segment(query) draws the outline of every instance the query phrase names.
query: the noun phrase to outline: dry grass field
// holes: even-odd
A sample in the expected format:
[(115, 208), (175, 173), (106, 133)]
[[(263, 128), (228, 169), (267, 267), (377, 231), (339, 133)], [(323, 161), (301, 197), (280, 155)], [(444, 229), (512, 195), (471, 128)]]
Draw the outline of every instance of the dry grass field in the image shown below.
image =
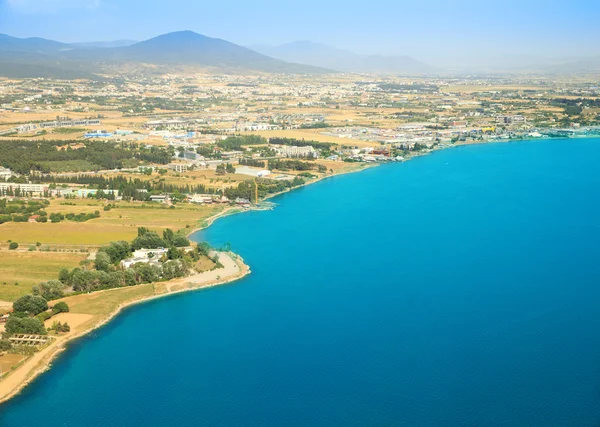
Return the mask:
[(156, 173), (149, 176), (137, 173), (128, 173), (104, 174), (103, 176), (107, 178), (118, 176), (130, 179), (138, 179), (145, 181), (163, 182), (169, 184), (180, 186), (191, 186), (204, 185), (209, 188), (220, 189), (235, 186), (240, 182), (252, 179), (250, 176), (234, 174), (218, 175), (214, 169), (196, 169), (181, 174), (170, 171), (164, 175), (161, 176)]
[(44, 245), (67, 245), (96, 246), (119, 240), (129, 240), (135, 236), (137, 232), (133, 225), (129, 226), (122, 224), (110, 224), (94, 223), (94, 221), (90, 221), (83, 223), (65, 221), (58, 223), (17, 223), (11, 222), (0, 225), (0, 242), (5, 242), (9, 240), (17, 242), (22, 246), (26, 246), (38, 242)]
[(57, 278), (59, 271), (63, 268), (73, 268), (79, 265), (79, 262), (85, 259), (89, 255), (85, 253), (37, 252), (27, 252), (0, 250), (0, 301), (13, 301), (19, 297), (31, 292), (31, 287), (41, 282)]
[(87, 223), (96, 227), (128, 227), (137, 233), (137, 227), (143, 226), (155, 229), (170, 228), (174, 230), (193, 229), (209, 217), (222, 211), (225, 207), (218, 205), (202, 205), (180, 204), (176, 205), (173, 209), (163, 205), (150, 205), (146, 204), (143, 208), (136, 204), (119, 203), (116, 208), (108, 212), (102, 212), (99, 219), (92, 220)]
[(34, 245), (39, 242), (43, 245), (90, 246), (97, 246), (120, 240), (132, 240), (137, 234), (137, 228), (142, 226), (155, 229), (170, 228), (174, 230), (194, 229), (209, 217), (223, 210), (224, 206), (216, 205), (201, 205), (179, 204), (172, 208), (164, 205), (121, 202), (116, 207), (108, 212), (96, 205), (88, 206), (83, 204), (75, 206), (64, 206), (53, 201), (52, 205), (48, 208), (48, 212), (75, 213), (101, 211), (100, 218), (81, 223), (68, 221), (63, 221), (59, 223), (20, 223), (8, 222), (0, 225), (0, 241), (3, 246), (7, 246), (7, 241), (11, 240), (18, 243), (23, 247)]
[(97, 321), (97, 316), (105, 316), (115, 311), (117, 307), (127, 301), (145, 298), (154, 295), (154, 288), (153, 284), (145, 284), (130, 287), (120, 288), (97, 292), (89, 294), (84, 294), (67, 297), (56, 301), (65, 301), (69, 305), (70, 313), (92, 315), (92, 321)]
[(0, 371), (5, 374), (10, 371), (12, 367), (19, 364), (23, 358), (23, 356), (19, 354), (4, 354), (0, 356)]

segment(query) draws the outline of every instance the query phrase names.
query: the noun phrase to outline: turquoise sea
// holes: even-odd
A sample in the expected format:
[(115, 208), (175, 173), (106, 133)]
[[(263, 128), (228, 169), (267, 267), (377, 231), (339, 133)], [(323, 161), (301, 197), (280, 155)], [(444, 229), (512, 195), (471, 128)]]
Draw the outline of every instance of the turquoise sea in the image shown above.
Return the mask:
[(453, 148), (399, 164), (387, 165), (332, 179), (274, 198), (278, 209), (226, 217), (198, 236), (218, 246), (228, 242), (252, 266), (253, 274), (235, 284), (166, 298), (130, 308), (104, 328), (70, 346), (47, 373), (38, 378), (23, 393), (0, 408), (0, 427), (58, 426), (95, 427), (140, 426), (281, 427), (394, 426), (443, 427), (596, 427), (600, 425), (600, 140), (582, 139), (507, 143)]

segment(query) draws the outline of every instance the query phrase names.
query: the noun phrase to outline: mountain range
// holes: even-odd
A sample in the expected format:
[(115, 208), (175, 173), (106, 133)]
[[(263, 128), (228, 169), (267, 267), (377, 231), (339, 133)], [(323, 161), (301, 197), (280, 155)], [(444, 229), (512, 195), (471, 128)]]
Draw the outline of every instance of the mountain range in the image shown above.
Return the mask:
[(203, 71), (225, 73), (245, 73), (249, 72), (303, 74), (323, 74), (343, 72), (404, 75), (419, 75), (479, 73), (499, 73), (522, 74), (530, 73), (567, 74), (600, 73), (600, 56), (564, 58), (544, 58), (527, 55), (506, 55), (478, 56), (474, 59), (461, 61), (445, 68), (434, 67), (408, 56), (363, 55), (307, 41), (290, 43), (278, 46), (256, 46), (248, 48), (220, 39), (208, 37), (188, 30), (166, 34), (144, 41), (121, 40), (110, 42), (65, 43), (41, 38), (18, 38), (0, 34), (0, 76), (15, 78), (33, 78), (37, 77), (74, 79), (79, 78), (98, 79), (105, 75), (115, 75), (129, 73), (156, 74)]
[(222, 72), (243, 72), (252, 71), (269, 73), (320, 74), (332, 71), (308, 65), (295, 64), (272, 58), (249, 49), (221, 39), (212, 38), (189, 31), (182, 31), (163, 35), (144, 41), (131, 44), (123, 43), (100, 43), (70, 44), (39, 38), (17, 38), (6, 35), (0, 35), (0, 75), (10, 77), (94, 78), (105, 73), (121, 72), (126, 69), (143, 70), (147, 72), (161, 73), (176, 70), (181, 68), (192, 69), (200, 68)]
[(253, 50), (280, 60), (347, 72), (362, 73), (420, 75), (439, 72), (439, 69), (419, 61), (409, 56), (360, 55), (350, 51), (335, 48), (322, 44), (306, 41), (300, 41), (276, 46), (268, 46), (264, 45), (251, 47)]

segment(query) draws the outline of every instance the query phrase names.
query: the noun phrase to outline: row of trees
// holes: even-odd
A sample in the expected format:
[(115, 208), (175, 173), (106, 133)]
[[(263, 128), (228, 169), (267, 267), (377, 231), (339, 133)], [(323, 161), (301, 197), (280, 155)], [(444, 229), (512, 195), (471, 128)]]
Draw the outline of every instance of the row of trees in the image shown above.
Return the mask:
[(150, 283), (163, 280), (169, 280), (180, 277), (185, 277), (190, 272), (190, 263), (185, 259), (181, 258), (176, 260), (167, 261), (159, 264), (153, 264), (139, 263), (126, 270), (121, 270), (115, 269), (108, 272), (103, 270), (84, 270), (78, 267), (61, 275), (65, 284), (72, 287), (75, 292), (90, 292), (107, 289), (131, 286), (146, 283)]
[(242, 165), (256, 167), (263, 168), (266, 166), (264, 161), (257, 160), (249, 158), (242, 158), (239, 160), (239, 164)]
[[(292, 180), (272, 180), (260, 178), (256, 180), (258, 187), (259, 198), (263, 198), (270, 194), (278, 193), (302, 185), (306, 182), (303, 178), (296, 177)], [(255, 187), (253, 181), (243, 181), (235, 187), (225, 189), (225, 196), (232, 200), (236, 198), (244, 198), (256, 202), (254, 199)]]
[(55, 188), (58, 183), (83, 185), (100, 190), (95, 194), (89, 196), (92, 198), (114, 200), (115, 196), (109, 190), (118, 190), (124, 200), (128, 200), (149, 201), (152, 194), (173, 193), (179, 193), (183, 194), (198, 193), (206, 194), (215, 192), (214, 188), (203, 185), (175, 185), (166, 183), (163, 181), (154, 181), (128, 178), (123, 176), (113, 177), (108, 177), (89, 175), (81, 175), (70, 177), (62, 177), (58, 178), (51, 175), (44, 175), (39, 177), (34, 177), (33, 181), (49, 183)]
[(172, 153), (167, 149), (159, 147), (153, 147), (148, 149), (140, 147), (136, 144), (99, 142), (95, 141), (87, 141), (85, 147), (76, 150), (68, 148), (64, 150), (56, 149), (60, 145), (74, 143), (79, 141), (40, 141), (15, 140), (3, 142), (0, 146), (0, 164), (20, 174), (28, 174), (32, 170), (47, 173), (52, 172), (48, 162), (63, 162), (84, 161), (96, 166), (100, 169), (112, 169), (124, 167), (125, 162), (134, 163), (144, 161), (161, 164), (166, 164), (170, 162)]
[(268, 168), (271, 170), (276, 170), (287, 171), (291, 170), (298, 171), (303, 171), (316, 170), (319, 172), (323, 173), (327, 172), (327, 168), (323, 165), (311, 162), (307, 162), (298, 160), (290, 160), (270, 159), (268, 162)]

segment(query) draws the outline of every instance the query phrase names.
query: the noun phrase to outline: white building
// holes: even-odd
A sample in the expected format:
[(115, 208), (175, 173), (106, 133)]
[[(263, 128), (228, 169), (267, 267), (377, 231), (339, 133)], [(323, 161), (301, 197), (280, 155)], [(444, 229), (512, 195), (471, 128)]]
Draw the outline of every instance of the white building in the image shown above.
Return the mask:
[(7, 183), (8, 182), (2, 183), (0, 181), (0, 193), (4, 193), (10, 191), (14, 192), (18, 190), (23, 194), (29, 194), (29, 193), (41, 195), (48, 191), (48, 186), (40, 184), (29, 184)]
[(11, 170), (0, 166), (0, 181), (6, 181), (10, 178), (11, 178), (13, 174)]
[(37, 129), (37, 125), (32, 123), (28, 123), (30, 124), (25, 124), (17, 126), (16, 129), (18, 133), (21, 133), (30, 132)]
[(76, 120), (60, 120), (48, 122), (40, 123), (39, 126), (41, 128), (53, 128), (66, 127), (83, 126), (87, 126), (100, 125), (101, 121), (98, 119), (78, 119)]
[(189, 165), (184, 163), (173, 163), (168, 165), (168, 167), (178, 173), (184, 173), (188, 171), (189, 167)]
[(276, 146), (275, 150), (279, 155), (283, 157), (296, 158), (301, 157), (310, 158), (314, 158), (318, 157), (318, 152), (311, 146), (300, 147), (296, 146)]

